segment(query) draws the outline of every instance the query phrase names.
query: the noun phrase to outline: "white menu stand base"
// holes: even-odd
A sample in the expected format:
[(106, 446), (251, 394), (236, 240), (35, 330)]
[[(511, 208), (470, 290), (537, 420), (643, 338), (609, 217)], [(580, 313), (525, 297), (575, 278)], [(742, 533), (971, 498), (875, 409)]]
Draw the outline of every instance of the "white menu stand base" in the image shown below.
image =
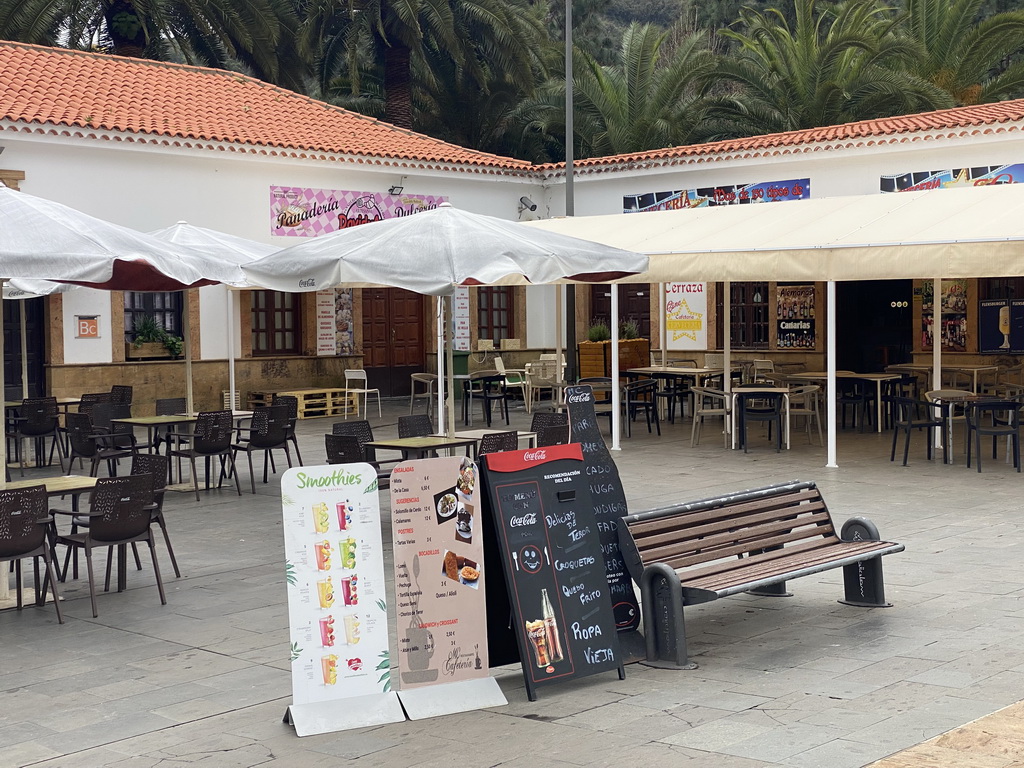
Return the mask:
[(309, 703), (289, 706), (284, 717), (284, 722), (294, 725), (297, 737), (306, 736), (390, 723), (403, 722), (406, 718), (398, 698), (394, 691), (329, 701)]
[(398, 695), (409, 719), (416, 720), (473, 710), (507, 705), (507, 700), (494, 678), (484, 677), (399, 691)]

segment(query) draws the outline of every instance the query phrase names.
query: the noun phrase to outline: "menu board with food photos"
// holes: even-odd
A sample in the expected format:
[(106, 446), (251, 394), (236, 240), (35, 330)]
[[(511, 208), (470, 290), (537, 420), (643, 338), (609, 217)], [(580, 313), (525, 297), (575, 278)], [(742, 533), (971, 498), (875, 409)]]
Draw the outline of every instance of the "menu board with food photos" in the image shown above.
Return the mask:
[(490, 506), (511, 609), (511, 629), (518, 645), (528, 697), (535, 701), (537, 687), (616, 669), (622, 678), (624, 674), (597, 524), (594, 517), (583, 456), (578, 443), (537, 449), (489, 454), (483, 456), (487, 499)]
[(477, 465), (468, 457), (444, 457), (399, 463), (392, 472), (390, 486), (395, 578), (399, 696), (411, 719), (505, 704), (504, 696), (489, 674), (485, 612), (486, 576), (482, 541), (484, 522), (481, 515)]
[(626, 499), (617, 468), (605, 444), (596, 415), (592, 388), (587, 385), (566, 388), (566, 394), (571, 442), (580, 443), (585, 463), (585, 471), (593, 504), (593, 513), (596, 520), (617, 627), (622, 632), (637, 630), (640, 624), (640, 611), (635, 592), (619, 547), (617, 532), (618, 521), (628, 513)]
[(367, 463), (341, 465), (311, 466), (289, 469), (283, 476), (281, 485), (289, 615), (293, 702), (286, 715), (300, 736), (405, 720), (400, 701), (391, 689), (388, 617), (376, 469)]

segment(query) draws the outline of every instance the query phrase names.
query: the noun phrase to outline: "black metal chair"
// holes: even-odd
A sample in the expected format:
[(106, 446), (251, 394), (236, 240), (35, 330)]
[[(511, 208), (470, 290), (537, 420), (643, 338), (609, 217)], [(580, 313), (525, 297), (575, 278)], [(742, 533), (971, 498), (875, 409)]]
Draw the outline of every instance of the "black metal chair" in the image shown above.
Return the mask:
[[(227, 469), (226, 465), (230, 464), (228, 474), (234, 478), (237, 492), (241, 496), (240, 484), (235, 467), (232, 445), (233, 428), (231, 411), (225, 410), (199, 413), (191, 434), (184, 435), (189, 441), (188, 445), (183, 444), (170, 448), (169, 456), (189, 459), (196, 499), (200, 501), (196, 463), (196, 458), (206, 459), (206, 488), (210, 486), (210, 460), (215, 457), (220, 458), (220, 468), (217, 488), (221, 487)], [(169, 436), (173, 440), (179, 434), (172, 431)]]
[(840, 408), (841, 428), (846, 429), (846, 417), (848, 407), (852, 412), (852, 424), (857, 427), (859, 432), (863, 432), (866, 424), (870, 425), (872, 421), (872, 406), (874, 398), (873, 387), (863, 380), (847, 378), (841, 378), (837, 380), (838, 396), (838, 404)]
[(99, 464), (105, 461), (108, 467), (108, 475), (117, 476), (117, 460), (133, 455), (131, 448), (118, 448), (110, 443), (110, 435), (96, 432), (89, 413), (69, 413), (66, 417), (66, 423), (69, 445), (68, 457), (70, 470), (76, 457), (81, 462), (87, 459), (90, 461), (90, 476), (97, 476)]
[(434, 430), (433, 424), (431, 418), (425, 414), (413, 414), (413, 415), (398, 416), (398, 434), (399, 438), (419, 437), (426, 436), (433, 434)]
[(513, 451), (518, 449), (518, 433), (514, 431), (486, 433), (481, 439), (477, 451), (477, 456), (496, 452)]
[(626, 429), (627, 437), (631, 437), (631, 425), (640, 411), (644, 411), (648, 432), (651, 433), (652, 421), (657, 430), (657, 435), (661, 435), (657, 404), (658, 382), (652, 379), (644, 379), (636, 381), (632, 381), (623, 386), (623, 404), (626, 415)]
[(53, 454), (56, 449), (62, 468), (65, 455), (64, 446), (59, 433), (60, 428), (57, 401), (52, 396), (42, 398), (29, 398), (22, 401), (17, 419), (14, 420), (7, 436), (14, 440), (16, 459), (23, 477), (25, 461), (22, 452), (22, 439), (34, 439), (37, 443), (37, 464), (45, 451), (45, 438), (52, 437), (47, 465), (52, 463)]
[[(48, 534), (52, 529), (52, 520), (47, 511), (47, 493), (44, 485), (20, 489), (0, 489), (0, 563), (10, 563), (15, 572), (16, 602), (18, 611), (23, 608), (21, 559), (32, 558), (37, 606), (45, 604), (47, 586), (52, 589), (53, 601), (59, 623), (64, 624), (61, 609), (54, 564), (51, 555), (52, 543)], [(46, 571), (45, 580), (40, 578), (39, 557), (43, 559)], [(7, 566), (0, 569), (0, 577), (7, 579)]]
[(679, 408), (680, 418), (685, 417), (686, 411), (686, 404), (690, 396), (690, 383), (684, 376), (669, 376), (659, 377), (660, 385), (656, 393), (657, 400), (665, 404), (666, 415), (670, 423), (674, 423), (677, 403)]
[(298, 418), (298, 398), (293, 395), (280, 395), (275, 393), (272, 397), (271, 405), (283, 405), (287, 407), (288, 420), (287, 435), (288, 442), (291, 442), (294, 449), (298, 465), (302, 467), (303, 463), (296, 435), (296, 426)]
[[(273, 461), (272, 451), (278, 449), (284, 450), (288, 466), (292, 466), (290, 451), (288, 443), (288, 408), (285, 404), (258, 408), (254, 410), (248, 431), (248, 438), (232, 444), (231, 448), (235, 457), (240, 450), (246, 452), (248, 461), (252, 491), (256, 492), (252, 458), (253, 451), (264, 451), (263, 483), (268, 483), (268, 465), (276, 472)], [(236, 465), (234, 456), (231, 464)]]
[(767, 423), (769, 440), (771, 439), (772, 427), (775, 426), (775, 443), (776, 453), (781, 450), (783, 426), (784, 393), (776, 392), (753, 391), (746, 393), (741, 390), (736, 390), (736, 407), (739, 419), (738, 430), (739, 441), (745, 452), (748, 452), (748, 428), (751, 422)]
[(901, 431), (905, 436), (903, 458), (903, 466), (907, 466), (912, 430), (926, 430), (927, 458), (932, 459), (932, 447), (934, 443), (934, 430), (938, 429), (943, 437), (942, 442), (944, 463), (948, 455), (948, 447), (945, 435), (943, 409), (941, 405), (912, 398), (897, 396), (889, 396), (889, 403), (892, 409), (893, 437), (890, 461), (895, 461), (897, 441)]
[[(135, 453), (132, 458), (130, 475), (149, 474), (153, 476), (153, 500), (149, 506), (153, 522), (160, 527), (176, 578), (180, 578), (181, 574), (169, 536), (166, 520), (163, 513), (163, 505), (169, 473), (170, 458), (165, 455), (153, 453)], [(137, 567), (141, 571), (141, 564), (136, 547), (133, 543), (133, 549)]]
[(149, 448), (148, 444), (139, 445), (134, 435), (133, 428), (130, 424), (115, 423), (114, 419), (130, 418), (131, 414), (130, 405), (111, 401), (98, 403), (92, 408), (91, 416), (94, 432), (98, 435), (109, 435), (105, 447), (111, 447), (136, 451), (140, 448)]
[(492, 409), (497, 403), (499, 415), (503, 415), (506, 426), (510, 424), (508, 403), (510, 398), (506, 378), (500, 374), (495, 376), (490, 376), (479, 379), (482, 391), (479, 395), (482, 399), (486, 424), (489, 429), (492, 423)]
[(988, 436), (992, 437), (992, 458), (996, 459), (998, 438), (1007, 438), (1010, 443), (1014, 466), (1017, 472), (1021, 472), (1020, 441), (1020, 413), (1021, 403), (1014, 400), (999, 400), (971, 403), (965, 409), (967, 429), (967, 454), (966, 465), (970, 468), (972, 457), (972, 435), (977, 457), (977, 471), (981, 473), (981, 439)]
[[(81, 549), (85, 552), (93, 617), (98, 617), (95, 583), (92, 555), (94, 549), (120, 547), (144, 541), (149, 545), (156, 580), (162, 605), (166, 605), (166, 598), (157, 560), (151, 526), (152, 516), (148, 506), (153, 500), (154, 476), (147, 474), (99, 479), (90, 499), (89, 524), (86, 529), (58, 536), (57, 542), (68, 547), (63, 572), (66, 577), (72, 552)], [(51, 514), (57, 512), (68, 514), (62, 510), (51, 510)]]

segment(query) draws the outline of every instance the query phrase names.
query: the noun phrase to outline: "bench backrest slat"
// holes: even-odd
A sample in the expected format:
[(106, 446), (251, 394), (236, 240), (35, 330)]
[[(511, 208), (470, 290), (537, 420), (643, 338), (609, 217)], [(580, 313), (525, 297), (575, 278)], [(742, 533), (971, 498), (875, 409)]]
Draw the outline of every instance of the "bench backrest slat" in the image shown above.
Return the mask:
[(761, 498), (739, 504), (719, 506), (693, 512), (682, 512), (676, 515), (634, 522), (626, 522), (633, 536), (638, 538), (651, 531), (666, 530), (666, 527), (678, 523), (689, 527), (702, 524), (712, 524), (717, 521), (740, 517), (759, 511), (780, 510), (814, 500), (824, 504), (816, 488), (796, 493), (788, 493)]
[[(702, 567), (685, 569), (685, 577), (688, 584), (696, 580), (707, 579), (718, 574), (728, 573), (735, 569), (736, 565), (743, 561), (737, 558), (732, 558), (725, 560), (719, 559)], [(815, 541), (807, 541), (785, 547), (774, 552), (765, 554), (763, 557), (767, 560), (777, 557), (812, 552), (817, 549), (830, 547), (833, 543), (823, 539)]]

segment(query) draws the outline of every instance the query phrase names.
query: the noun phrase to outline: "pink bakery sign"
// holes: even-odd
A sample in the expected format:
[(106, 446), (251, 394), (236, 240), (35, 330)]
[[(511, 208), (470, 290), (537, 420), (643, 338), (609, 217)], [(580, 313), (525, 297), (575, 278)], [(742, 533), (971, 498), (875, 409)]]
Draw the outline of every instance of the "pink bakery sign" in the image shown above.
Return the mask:
[(271, 186), (270, 191), (271, 215), (271, 234), (279, 236), (314, 237), (370, 222), (409, 215), (436, 208), (447, 197), (409, 194), (392, 195), (368, 192)]

